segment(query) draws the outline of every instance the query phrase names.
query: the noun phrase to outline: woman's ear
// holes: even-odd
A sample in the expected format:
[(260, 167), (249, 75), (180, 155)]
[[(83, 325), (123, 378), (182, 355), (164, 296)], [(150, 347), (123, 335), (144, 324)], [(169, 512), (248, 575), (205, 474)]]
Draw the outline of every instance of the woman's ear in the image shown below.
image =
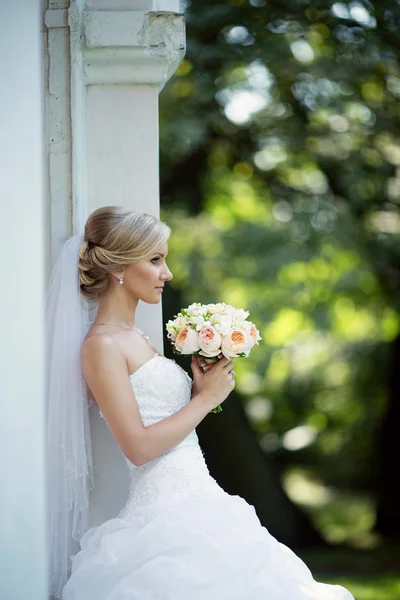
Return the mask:
[(114, 271), (110, 272), (110, 276), (111, 276), (117, 280), (118, 281), (122, 278), (124, 277), (124, 271), (121, 269), (117, 271)]

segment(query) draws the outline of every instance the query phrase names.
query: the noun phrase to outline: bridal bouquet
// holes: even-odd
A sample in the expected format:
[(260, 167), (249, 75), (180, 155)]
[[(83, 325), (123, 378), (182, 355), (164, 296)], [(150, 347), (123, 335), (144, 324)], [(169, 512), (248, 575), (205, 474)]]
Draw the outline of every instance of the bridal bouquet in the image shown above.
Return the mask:
[[(189, 355), (189, 354), (202, 355), (209, 362), (216, 360), (221, 353), (227, 358), (244, 357), (248, 356), (252, 347), (261, 339), (259, 332), (253, 323), (247, 320), (249, 312), (242, 309), (237, 309), (222, 302), (215, 304), (207, 304), (193, 303), (187, 308), (182, 310), (171, 320), (166, 324), (167, 337), (172, 341), (174, 353)], [(220, 405), (211, 412), (219, 412), (223, 410)]]

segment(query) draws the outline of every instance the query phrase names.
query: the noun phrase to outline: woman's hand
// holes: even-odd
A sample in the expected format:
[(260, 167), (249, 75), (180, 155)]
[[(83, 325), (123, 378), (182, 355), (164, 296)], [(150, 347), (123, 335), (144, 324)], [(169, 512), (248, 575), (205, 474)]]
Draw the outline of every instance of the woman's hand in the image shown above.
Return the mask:
[[(193, 357), (197, 362), (200, 369), (203, 373), (209, 371), (213, 364), (214, 364), (218, 361), (214, 359), (208, 359), (200, 355), (193, 355)], [(198, 392), (195, 379), (193, 380), (191, 398), (192, 398), (198, 394)], [(224, 354), (220, 353), (217, 358), (220, 359)]]
[(199, 366), (203, 372), (206, 372), (224, 356), (221, 352), (216, 358), (207, 358), (200, 355), (194, 355), (197, 361)]
[(192, 392), (192, 396), (202, 393), (209, 403), (211, 401), (211, 410), (215, 408), (224, 401), (229, 394), (235, 388), (233, 365), (232, 361), (223, 356), (218, 360), (207, 363), (204, 357), (193, 355), (191, 365), (194, 381), (193, 386), (195, 393)]

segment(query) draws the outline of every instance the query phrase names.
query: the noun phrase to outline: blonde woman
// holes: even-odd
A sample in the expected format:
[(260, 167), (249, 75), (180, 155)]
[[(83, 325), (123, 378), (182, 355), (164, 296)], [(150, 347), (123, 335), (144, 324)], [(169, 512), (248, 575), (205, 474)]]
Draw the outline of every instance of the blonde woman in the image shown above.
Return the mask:
[[(165, 286), (173, 277), (167, 265), (169, 226), (152, 216), (109, 205), (89, 215), (84, 232), (68, 239), (53, 270), (48, 293), (48, 455), (50, 563), (50, 597), (66, 600), (325, 600), (355, 600), (345, 588), (316, 582), (304, 562), (276, 539), (261, 525), (253, 507), (240, 497), (227, 494), (210, 475), (196, 433), (196, 427), (212, 409), (225, 400), (235, 386), (232, 362), (224, 357), (211, 366), (202, 365), (198, 358), (191, 360), (192, 379), (176, 362), (164, 357), (134, 322), (138, 302), (159, 303)], [(127, 503), (119, 514), (99, 526), (88, 529), (87, 522), (90, 489), (93, 484), (90, 436), (87, 408), (90, 403), (96, 404), (127, 461), (131, 482)], [(92, 302), (97, 306), (96, 318), (89, 324), (88, 308)]]

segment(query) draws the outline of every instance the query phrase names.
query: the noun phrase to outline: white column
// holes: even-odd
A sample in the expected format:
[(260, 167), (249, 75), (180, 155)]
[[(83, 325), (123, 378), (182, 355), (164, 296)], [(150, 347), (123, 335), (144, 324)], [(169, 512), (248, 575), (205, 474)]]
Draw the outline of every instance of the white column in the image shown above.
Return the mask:
[[(65, 0), (54, 0), (44, 18), (48, 28), (49, 68), (48, 122), (53, 124), (53, 134), (47, 136), (49, 147), (53, 254), (57, 252), (68, 227), (74, 232), (82, 228), (88, 214), (99, 207), (107, 205), (122, 205), (137, 211), (159, 216), (158, 130), (158, 94), (183, 58), (185, 47), (184, 19), (179, 10), (179, 0), (102, 0), (72, 1), (67, 9)], [(91, 503), (91, 524), (96, 524), (116, 514), (126, 499), (128, 482), (126, 466), (120, 452), (102, 420), (91, 411), (96, 484)], [(162, 352), (162, 306), (139, 303), (136, 323), (147, 333)], [(67, 56), (65, 50), (67, 43), (71, 49)], [(70, 121), (64, 117), (70, 113)]]
[(41, 5), (40, 0), (0, 2), (0, 65), (1, 81), (0, 110), (0, 173), (1, 222), (0, 253), (2, 260), (2, 290), (0, 296), (1, 339), (0, 344), (0, 463), (1, 481), (0, 504), (0, 597), (9, 600), (44, 600), (47, 595), (47, 582), (44, 447), (44, 286), (44, 227), (42, 106)]

